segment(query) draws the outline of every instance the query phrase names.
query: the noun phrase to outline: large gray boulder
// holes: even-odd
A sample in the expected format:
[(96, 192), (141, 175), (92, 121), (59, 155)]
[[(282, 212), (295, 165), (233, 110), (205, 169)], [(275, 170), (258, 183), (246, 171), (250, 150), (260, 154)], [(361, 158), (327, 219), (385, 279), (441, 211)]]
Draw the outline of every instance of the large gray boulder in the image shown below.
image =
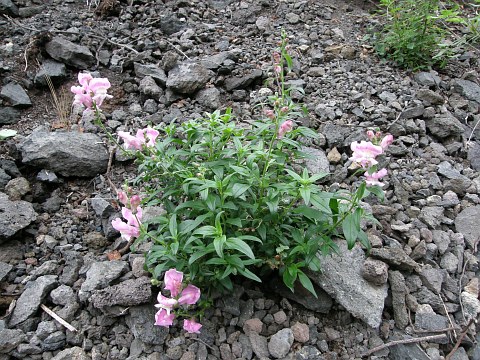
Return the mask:
[(53, 59), (78, 68), (81, 69), (86, 69), (93, 66), (96, 61), (95, 57), (90, 51), (88, 47), (75, 44), (64, 38), (65, 37), (57, 36), (47, 43), (45, 47), (46, 51)]
[(22, 156), (22, 163), (49, 170), (66, 177), (72, 176), (79, 177), (92, 177), (98, 174), (103, 173), (107, 170), (109, 155), (99, 136), (89, 133), (67, 132), (47, 132), (43, 130), (35, 131), (18, 146)]
[(0, 92), (0, 96), (8, 102), (14, 107), (20, 108), (24, 108), (28, 107), (32, 105), (31, 101), (28, 95), (24, 89), (18, 84), (11, 82), (2, 87)]
[(31, 224), (35, 220), (37, 215), (33, 208), (32, 204), (25, 201), (11, 201), (5, 193), (0, 192), (0, 243), (16, 234), (17, 232)]
[(341, 255), (333, 254), (325, 257), (321, 257), (322, 273), (309, 273), (309, 276), (313, 282), (321, 287), (348, 311), (354, 316), (362, 320), (373, 328), (378, 328), (381, 323), (384, 304), (388, 291), (388, 285), (378, 286), (373, 285), (362, 277), (362, 270), (365, 259), (365, 254), (361, 247), (357, 245), (349, 251), (344, 240), (337, 243)]
[(465, 208), (459, 213), (455, 219), (455, 223), (456, 231), (463, 234), (465, 238), (466, 243), (471, 249), (475, 249), (475, 244), (478, 240), (478, 225), (480, 222), (480, 205)]

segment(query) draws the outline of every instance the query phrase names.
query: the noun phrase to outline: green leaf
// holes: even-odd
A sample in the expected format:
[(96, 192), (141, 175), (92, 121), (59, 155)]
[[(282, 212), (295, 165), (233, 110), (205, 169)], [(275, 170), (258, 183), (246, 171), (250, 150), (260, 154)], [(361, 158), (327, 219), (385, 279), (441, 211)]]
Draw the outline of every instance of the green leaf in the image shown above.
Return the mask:
[(216, 257), (210, 259), (203, 264), (208, 265), (227, 265), (227, 261), (225, 259)]
[(208, 213), (209, 214), (204, 214), (197, 217), (196, 219), (192, 220), (185, 220), (181, 222), (179, 226), (179, 230), (180, 234), (187, 234), (191, 232), (196, 228), (206, 219), (212, 215)]
[(308, 264), (308, 267), (313, 271), (321, 271), (321, 265), (320, 261), (316, 255), (315, 253), (314, 256), (313, 256)]
[(354, 246), (360, 230), (360, 213), (356, 211), (354, 213), (348, 214), (345, 218), (342, 223), (342, 228), (346, 241), (347, 241), (348, 249), (352, 249)]
[(300, 182), (302, 181), (302, 177), (296, 173), (289, 169), (285, 169), (290, 176), (297, 181)]
[(221, 235), (223, 232), (222, 224), (221, 220), (222, 216), (224, 213), (224, 211), (222, 211), (218, 213), (215, 218), (215, 226), (217, 233), (215, 234)]
[(305, 274), (300, 270), (298, 270), (298, 277), (302, 286), (306, 289), (317, 298), (318, 298), (317, 294), (316, 294), (315, 290), (311, 281), (306, 274)]
[(294, 292), (294, 283), (297, 277), (297, 268), (294, 266), (289, 266), (291, 267), (284, 268), (283, 274), (282, 276), (284, 284), (293, 292)]
[(238, 272), (245, 277), (258, 282), (260, 283), (262, 282), (260, 278), (252, 272), (246, 268), (242, 269), (241, 268), (237, 268)]
[(214, 226), (206, 225), (197, 229), (193, 234), (193, 235), (197, 235), (210, 236), (214, 235), (217, 233), (217, 229)]
[(306, 206), (302, 205), (293, 210), (293, 213), (297, 214), (301, 214), (306, 217), (313, 220), (319, 220), (323, 218), (324, 216), (321, 212), (313, 208)]
[(197, 251), (192, 254), (189, 259), (189, 263), (190, 265), (194, 263), (195, 261), (208, 254), (214, 251), (213, 249), (207, 249), (205, 250)]
[(380, 186), (376, 185), (374, 186), (368, 186), (367, 189), (376, 196), (379, 200), (383, 202), (385, 194), (383, 190)]
[(221, 235), (214, 238), (214, 242), (213, 242), (215, 250), (217, 254), (220, 258), (223, 258), (224, 254), (223, 253), (224, 246), (226, 241), (226, 237), (225, 235)]
[(8, 138), (11, 137), (15, 136), (17, 133), (17, 131), (10, 129), (2, 129), (4, 130), (0, 130), (0, 140), (3, 140)]
[(246, 177), (248, 177), (250, 176), (250, 172), (248, 168), (239, 167), (239, 166), (230, 165), (231, 168), (237, 173)]
[(230, 218), (226, 220), (226, 223), (236, 226), (240, 228), (242, 227), (242, 223), (241, 219), (237, 218)]
[(261, 241), (258, 237), (250, 235), (241, 235), (243, 236), (238, 236), (239, 239), (246, 240), (256, 241), (257, 242), (262, 243), (262, 239)]
[(172, 254), (176, 255), (178, 251), (179, 245), (179, 243), (177, 242), (172, 242), (170, 245), (170, 249)]
[(169, 224), (169, 229), (170, 233), (173, 238), (177, 238), (178, 235), (177, 220), (176, 214), (173, 214), (170, 219)]
[(253, 252), (249, 245), (242, 240), (238, 238), (229, 238), (225, 243), (225, 247), (228, 249), (236, 250), (244, 254), (250, 258), (255, 259), (254, 253)]
[(267, 240), (266, 239), (266, 234), (267, 230), (265, 225), (263, 222), (257, 229), (257, 231), (263, 241)]
[(232, 188), (232, 195), (234, 198), (238, 198), (239, 197), (247, 191), (251, 186), (247, 184), (235, 183)]
[(309, 205), (310, 201), (311, 191), (310, 187), (305, 185), (302, 185), (299, 189), (300, 194), (303, 199), (305, 203), (305, 205)]

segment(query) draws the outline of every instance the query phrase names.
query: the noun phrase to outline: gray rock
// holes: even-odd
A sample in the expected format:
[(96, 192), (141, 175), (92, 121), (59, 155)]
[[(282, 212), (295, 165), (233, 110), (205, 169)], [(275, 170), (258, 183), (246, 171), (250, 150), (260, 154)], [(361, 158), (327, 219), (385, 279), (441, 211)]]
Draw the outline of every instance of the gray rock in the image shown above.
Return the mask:
[(347, 248), (347, 245), (343, 241), (337, 243), (340, 251), (340, 255), (333, 254), (320, 259), (323, 270), (321, 274), (309, 274), (312, 281), (320, 286), (343, 306), (348, 311), (354, 316), (359, 318), (374, 328), (378, 328), (380, 324), (385, 300), (388, 290), (386, 284), (382, 286), (374, 286), (365, 280), (361, 275), (363, 265), (365, 258), (363, 250), (357, 245), (350, 252)]
[(380, 286), (386, 283), (388, 279), (388, 265), (381, 261), (375, 259), (367, 258), (363, 264), (362, 273), (363, 278), (369, 282), (375, 285)]
[(300, 150), (306, 154), (305, 165), (309, 172), (309, 174), (329, 173), (329, 161), (324, 151), (323, 150), (310, 147), (302, 147)]
[(129, 306), (136, 306), (150, 301), (152, 296), (151, 285), (150, 281), (148, 277), (142, 277), (140, 278), (127, 280), (116, 285), (108, 287), (98, 291), (94, 291), (90, 299), (90, 300), (95, 308), (102, 308), (116, 305)]
[(477, 296), (474, 295), (464, 290), (461, 294), (461, 299), (463, 307), (463, 311), (467, 320), (474, 319), (478, 318), (477, 317), (478, 313), (480, 313), (480, 301)]
[(47, 295), (57, 284), (58, 277), (55, 275), (46, 275), (38, 278), (34, 281), (28, 282), (23, 292), (17, 301), (16, 305), (9, 322), (9, 326), (13, 327), (19, 324), (35, 314)]
[(18, 147), (22, 154), (22, 163), (51, 170), (64, 176), (87, 177), (92, 177), (100, 173), (104, 173), (107, 168), (109, 156), (107, 151), (102, 142), (101, 138), (94, 134), (88, 133), (64, 132), (51, 132), (35, 131), (24, 140)]
[(147, 96), (155, 99), (159, 99), (163, 94), (163, 90), (157, 84), (154, 79), (150, 76), (145, 76), (140, 82), (139, 87), (139, 91), (143, 94)]
[(440, 294), (443, 282), (446, 276), (446, 271), (442, 269), (434, 268), (424, 267), (419, 274), (423, 284), (425, 286), (430, 290), (437, 294)]
[(415, 327), (420, 329), (433, 331), (438, 330), (442, 330), (448, 327), (449, 324), (446, 316), (438, 315), (430, 308), (430, 311), (421, 311), (422, 305), (419, 310), (415, 314)]
[(74, 347), (67, 349), (63, 350), (53, 357), (51, 360), (89, 360), (91, 359), (85, 352), (81, 347)]
[(11, 178), (1, 167), (0, 170), (0, 191), (4, 191), (5, 187), (11, 179)]
[(138, 339), (147, 344), (158, 345), (163, 345), (169, 333), (168, 328), (154, 325), (156, 311), (154, 305), (146, 305), (142, 306), (137, 306), (129, 308), (129, 314), (126, 318), (126, 323), (136, 340)]
[(197, 62), (183, 62), (178, 64), (169, 72), (166, 84), (167, 87), (176, 92), (184, 94), (192, 94), (205, 87), (210, 78), (212, 77), (213, 73)]
[[(467, 154), (467, 158), (470, 162), (470, 164), (471, 168), (477, 171), (480, 171), (480, 144), (476, 142), (470, 142), (470, 143), (467, 148), (468, 150)], [(2, 119), (1, 114), (0, 117), (0, 123), (2, 122), (1, 117)], [(1, 108), (0, 110), (0, 115), (1, 113)]]
[(272, 335), (268, 344), (268, 348), (270, 355), (276, 358), (281, 358), (285, 357), (288, 353), (294, 341), (294, 337), (293, 332), (290, 328), (285, 328)]
[(89, 269), (86, 274), (86, 279), (83, 283), (81, 287), (81, 292), (91, 292), (91, 291), (104, 288), (110, 285), (112, 281), (113, 281), (119, 277), (125, 272), (128, 271), (128, 264), (127, 262), (115, 260), (116, 261), (112, 261), (96, 262), (92, 263)]
[(253, 353), (259, 358), (269, 358), (270, 356), (267, 340), (265, 337), (258, 334), (254, 332), (252, 332), (248, 335)]
[(31, 203), (24, 201), (10, 201), (7, 195), (0, 192), (0, 243), (4, 240), (11, 237), (15, 234), (29, 225), (36, 220), (36, 214)]
[(474, 360), (478, 358), (474, 357), (469, 357), (466, 351), (463, 347), (459, 346), (456, 350), (452, 355), (450, 358), (450, 360)]
[(474, 249), (475, 245), (478, 240), (478, 224), (480, 224), (480, 205), (468, 207), (459, 213), (455, 219), (455, 225), (456, 231), (463, 234), (465, 239), (466, 243), (470, 249)]
[(54, 351), (64, 347), (66, 342), (66, 336), (63, 331), (56, 331), (51, 334), (41, 343), (41, 347), (43, 351)]
[(441, 114), (429, 119), (425, 119), (425, 123), (427, 128), (431, 134), (438, 138), (442, 139), (447, 138), (453, 136), (457, 136), (461, 135), (464, 131), (462, 124), (453, 115), (449, 114)]
[(419, 89), (416, 94), (418, 99), (422, 100), (427, 106), (434, 105), (442, 105), (445, 101), (442, 95), (439, 94), (429, 89)]
[(12, 82), (2, 87), (0, 93), (0, 97), (6, 100), (11, 106), (19, 108), (24, 108), (28, 107), (32, 105), (31, 101), (28, 95), (22, 87), (18, 84)]
[(406, 301), (406, 295), (408, 294), (408, 290), (405, 283), (405, 279), (402, 274), (398, 271), (389, 271), (389, 280), (392, 293), (392, 305), (394, 313), (394, 318), (396, 327), (403, 330), (409, 325), (409, 315), (407, 310)]
[(12, 107), (0, 107), (0, 125), (4, 125), (13, 124), (17, 123), (20, 119), (20, 111)]
[(425, 206), (421, 211), (419, 217), (420, 220), (422, 221), (431, 228), (433, 229), (438, 228), (442, 221), (443, 216), (445, 208), (438, 206)]
[(159, 86), (166, 87), (167, 77), (164, 70), (153, 64), (148, 64), (134, 63), (134, 67), (135, 75), (140, 78), (144, 78), (144, 77), (148, 76), (154, 79)]
[(413, 294), (415, 298), (419, 304), (427, 304), (431, 306), (436, 312), (443, 312), (444, 310), (443, 306), (444, 306), (443, 302), (441, 300), (438, 295), (434, 294), (433, 292), (429, 290), (425, 287), (421, 287), (418, 291)]
[(8, 196), (10, 200), (14, 201), (21, 200), (23, 196), (24, 196), (31, 191), (31, 188), (29, 183), (28, 180), (23, 177), (18, 177), (9, 181), (5, 187), (5, 192)]
[(434, 243), (437, 247), (438, 251), (441, 255), (445, 253), (448, 248), (450, 244), (450, 239), (449, 235), (445, 231), (437, 230), (433, 230), (432, 233), (432, 239)]
[(54, 304), (59, 305), (65, 306), (75, 302), (77, 301), (77, 297), (75, 293), (71, 287), (64, 285), (62, 285), (51, 291), (50, 296), (51, 299)]
[(3, 14), (11, 16), (18, 16), (19, 14), (19, 10), (17, 6), (10, 0), (0, 0), (0, 14)]
[(49, 77), (54, 84), (60, 82), (65, 79), (67, 74), (66, 72), (66, 68), (65, 64), (55, 61), (48, 59), (44, 61), (39, 70), (36, 74), (34, 80), (34, 84), (42, 86), (49, 86), (45, 77)]
[(451, 190), (456, 193), (460, 194), (464, 194), (471, 185), (471, 181), (467, 177), (463, 175), (457, 170), (447, 161), (442, 161), (438, 166), (438, 173), (444, 176), (450, 180), (444, 183), (446, 189)]
[(232, 91), (238, 89), (242, 89), (246, 88), (252, 84), (254, 82), (261, 79), (263, 75), (263, 74), (262, 70), (256, 69), (250, 73), (241, 77), (230, 77), (225, 80), (225, 87), (227, 91)]
[(464, 96), (468, 99), (480, 103), (480, 86), (472, 81), (460, 79), (455, 79), (453, 82), (453, 89), (457, 92)]
[(38, 14), (39, 14), (46, 10), (44, 9), (47, 8), (43, 5), (39, 5), (41, 6), (28, 6), (19, 8), (19, 16), (23, 18), (31, 17)]
[(414, 75), (414, 79), (421, 85), (427, 86), (430, 87), (438, 86), (440, 84), (441, 80), (439, 76), (430, 72), (419, 72)]
[(166, 35), (171, 35), (180, 31), (185, 28), (185, 22), (182, 22), (176, 15), (171, 13), (168, 13), (160, 19), (160, 27), (162, 31)]
[(7, 263), (3, 262), (0, 261), (0, 283), (4, 280), (10, 271), (12, 270), (13, 266)]
[(45, 49), (46, 51), (53, 59), (75, 67), (81, 69), (87, 69), (93, 66), (96, 61), (95, 56), (90, 51), (88, 47), (79, 45), (71, 42), (63, 37), (59, 36), (55, 36), (51, 41), (46, 44)]
[(206, 57), (201, 60), (201, 64), (208, 69), (212, 70), (216, 70), (218, 69), (223, 65), (224, 65), (227, 60), (234, 61), (236, 60), (238, 56), (236, 51), (221, 51), (223, 52)]
[(91, 199), (91, 204), (93, 209), (98, 217), (103, 218), (109, 217), (111, 214), (115, 213), (115, 208), (114, 210), (113, 206), (110, 204), (111, 203), (100, 196), (98, 195)]
[(446, 270), (450, 273), (456, 273), (458, 268), (459, 260), (457, 256), (450, 252), (446, 252), (442, 257), (440, 262), (440, 266), (441, 268)]
[(370, 256), (377, 258), (385, 262), (391, 266), (395, 267), (401, 270), (410, 271), (419, 271), (421, 266), (417, 263), (406, 254), (401, 248), (395, 247), (385, 247), (383, 248), (372, 248), (370, 252)]
[(68, 251), (63, 254), (66, 264), (61, 275), (59, 279), (61, 283), (67, 285), (72, 286), (78, 278), (78, 274), (80, 269), (83, 264), (83, 258), (77, 252), (73, 251)]
[(57, 184), (62, 182), (57, 176), (54, 172), (48, 170), (42, 169), (37, 175), (36, 179), (39, 181), (53, 184)]
[(215, 110), (220, 108), (221, 104), (220, 92), (217, 88), (213, 87), (208, 87), (210, 88), (203, 89), (198, 92), (195, 98), (198, 102), (201, 105), (207, 109), (211, 110)]
[[(390, 353), (388, 359), (391, 360), (432, 360), (422, 349), (418, 344), (400, 344), (390, 347)], [(398, 336), (393, 339), (391, 340), (396, 340), (406, 338), (403, 336)], [(406, 337), (410, 339), (410, 336)]]
[(18, 329), (2, 329), (0, 332), (0, 354), (5, 354), (15, 349), (18, 345), (27, 340), (27, 337), (22, 330)]
[(424, 114), (425, 110), (424, 106), (422, 105), (416, 105), (418, 106), (413, 106), (415, 107), (408, 108), (402, 112), (401, 118), (404, 119), (411, 119), (420, 117)]

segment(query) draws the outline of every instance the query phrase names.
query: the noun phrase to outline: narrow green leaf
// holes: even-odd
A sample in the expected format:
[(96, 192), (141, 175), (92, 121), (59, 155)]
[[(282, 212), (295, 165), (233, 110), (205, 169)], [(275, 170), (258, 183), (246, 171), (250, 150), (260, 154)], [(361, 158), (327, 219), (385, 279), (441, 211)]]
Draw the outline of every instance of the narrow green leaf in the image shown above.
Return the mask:
[(226, 237), (225, 235), (221, 235), (214, 238), (214, 242), (213, 242), (215, 250), (217, 254), (220, 258), (223, 258), (224, 254), (223, 253), (224, 245), (226, 241)]
[(170, 219), (169, 224), (169, 229), (170, 233), (173, 238), (177, 238), (178, 234), (177, 219), (176, 214), (173, 214)]
[(241, 219), (237, 218), (230, 218), (226, 220), (227, 223), (235, 226), (240, 228), (242, 227), (242, 223)]
[(203, 264), (208, 265), (227, 265), (227, 263), (225, 259), (216, 257), (210, 259)]
[(300, 194), (303, 199), (305, 203), (305, 205), (309, 205), (310, 201), (311, 191), (310, 187), (306, 185), (302, 185), (299, 189)]
[(193, 235), (197, 235), (210, 236), (214, 235), (217, 233), (217, 229), (214, 226), (206, 225), (197, 229), (193, 234)]
[(290, 176), (296, 180), (296, 181), (301, 182), (302, 178), (301, 176), (289, 169), (285, 169)]
[(235, 198), (237, 198), (244, 194), (251, 186), (247, 184), (235, 183), (232, 188), (232, 196)]
[(199, 251), (193, 253), (189, 259), (189, 263), (190, 265), (194, 263), (195, 261), (208, 254), (215, 250), (212, 249), (208, 249)]
[(245, 277), (258, 282), (260, 283), (262, 282), (260, 278), (248, 269), (247, 268), (241, 269), (242, 268), (237, 268), (238, 272)]
[(347, 241), (348, 249), (353, 249), (354, 245), (360, 230), (360, 221), (359, 216), (356, 216), (357, 212), (353, 212), (355, 213), (348, 214), (345, 218), (342, 223), (342, 228), (346, 241)]
[(298, 270), (298, 277), (302, 286), (306, 289), (313, 295), (317, 298), (318, 298), (317, 294), (316, 294), (315, 290), (311, 281), (306, 274), (305, 274), (300, 270)]
[(209, 213), (198, 216), (196, 219), (192, 220), (186, 220), (182, 221), (179, 225), (179, 230), (180, 234), (187, 234), (191, 232), (196, 228), (206, 219), (211, 216), (210, 213)]
[(379, 200), (383, 202), (385, 194), (383, 190), (380, 186), (376, 185), (374, 186), (368, 186), (367, 189), (376, 196)]
[(242, 240), (238, 238), (229, 238), (225, 243), (225, 247), (228, 249), (236, 250), (244, 254), (250, 258), (255, 259), (254, 253), (253, 252), (249, 245)]

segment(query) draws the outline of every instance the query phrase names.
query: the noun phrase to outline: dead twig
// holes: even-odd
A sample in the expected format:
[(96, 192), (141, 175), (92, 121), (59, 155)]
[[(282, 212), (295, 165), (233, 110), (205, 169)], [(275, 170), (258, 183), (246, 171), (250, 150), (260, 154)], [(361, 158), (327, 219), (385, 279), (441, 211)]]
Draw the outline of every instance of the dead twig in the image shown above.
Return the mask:
[(171, 42), (168, 40), (166, 40), (167, 43), (171, 45), (174, 49), (182, 55), (188, 60), (190, 60), (190, 59), (184, 52)]
[(469, 322), (467, 324), (464, 329), (460, 334), (453, 349), (450, 352), (445, 358), (445, 360), (450, 360), (454, 354), (458, 349), (463, 339), (466, 335), (468, 331), (470, 326), (473, 324), (474, 320), (472, 317)]
[(418, 342), (437, 340), (443, 339), (448, 336), (445, 334), (440, 334), (438, 335), (433, 335), (416, 338), (403, 339), (399, 340), (395, 340), (381, 345), (371, 349), (361, 355), (361, 357), (365, 357), (369, 356), (374, 353), (382, 350), (389, 347), (401, 344), (407, 344), (420, 343)]
[(40, 307), (49, 315), (66, 328), (72, 332), (77, 332), (78, 330), (63, 319), (53, 312), (53, 311), (43, 304), (41, 304)]

